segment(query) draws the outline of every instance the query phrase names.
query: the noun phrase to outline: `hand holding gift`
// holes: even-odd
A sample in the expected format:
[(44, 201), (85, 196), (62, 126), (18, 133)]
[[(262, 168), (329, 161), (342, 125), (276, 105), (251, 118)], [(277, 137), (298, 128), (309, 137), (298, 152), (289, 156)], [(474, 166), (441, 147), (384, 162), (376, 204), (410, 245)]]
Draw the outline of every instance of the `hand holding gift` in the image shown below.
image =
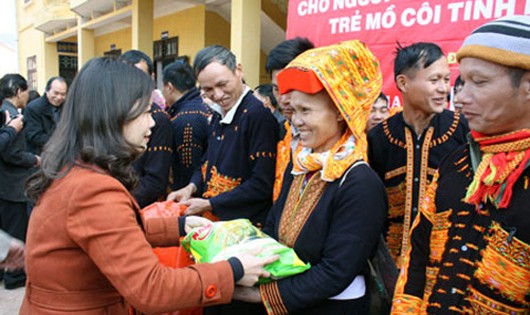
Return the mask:
[(294, 250), (283, 245), (267, 235), (251, 224), (249, 220), (245, 219), (217, 222), (209, 226), (193, 229), (181, 242), (183, 248), (192, 254), (197, 262), (213, 262), (230, 258), (236, 256), (243, 262), (245, 258), (245, 254), (251, 256), (253, 252), (260, 258), (271, 257), (279, 255), (279, 259), (265, 266), (266, 273), (260, 274), (260, 283), (268, 282), (272, 280), (290, 276), (301, 273), (310, 268), (310, 265), (303, 262), (299, 259)]

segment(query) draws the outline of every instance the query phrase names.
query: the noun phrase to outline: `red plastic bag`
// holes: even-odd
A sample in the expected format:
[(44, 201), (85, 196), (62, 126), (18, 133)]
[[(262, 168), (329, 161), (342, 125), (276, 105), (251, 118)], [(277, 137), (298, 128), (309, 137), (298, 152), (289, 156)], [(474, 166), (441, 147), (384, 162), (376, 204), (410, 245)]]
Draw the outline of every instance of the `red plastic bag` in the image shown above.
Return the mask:
[[(173, 246), (175, 247), (162, 247), (152, 248), (155, 254), (163, 265), (174, 268), (181, 268), (186, 267), (194, 263), (193, 257), (181, 247)], [(140, 210), (140, 213), (144, 219), (144, 220), (155, 217), (171, 217), (175, 216), (177, 217), (183, 214), (187, 207), (172, 201), (166, 201), (164, 202), (156, 202)], [(203, 315), (203, 308), (193, 308), (179, 311), (165, 313), (159, 315)], [(132, 310), (130, 315), (143, 315), (139, 311)]]

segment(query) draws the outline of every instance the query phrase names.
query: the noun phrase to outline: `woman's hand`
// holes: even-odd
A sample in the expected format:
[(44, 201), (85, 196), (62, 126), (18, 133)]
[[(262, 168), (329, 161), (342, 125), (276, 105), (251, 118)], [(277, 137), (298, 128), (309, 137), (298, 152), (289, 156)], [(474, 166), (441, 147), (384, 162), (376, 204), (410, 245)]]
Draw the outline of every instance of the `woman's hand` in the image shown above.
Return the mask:
[(248, 287), (236, 286), (234, 291), (233, 298), (235, 300), (252, 303), (260, 303), (262, 302), (260, 293), (258, 288), (256, 287)]
[(196, 216), (187, 216), (185, 219), (185, 231), (187, 235), (193, 228), (209, 226), (213, 223), (209, 220), (205, 218)]
[(270, 277), (270, 273), (265, 270), (264, 266), (274, 262), (279, 259), (279, 255), (272, 256), (263, 258), (258, 257), (259, 250), (253, 253), (249, 253), (241, 254), (234, 257), (238, 258), (242, 265), (244, 270), (244, 275), (236, 284), (241, 286), (252, 287), (258, 281), (261, 276), (265, 278)]
[(191, 198), (193, 194), (197, 189), (195, 185), (196, 184), (191, 183), (187, 185), (187, 186), (176, 191), (171, 192), (166, 199), (166, 200), (171, 201), (182, 202), (186, 201)]

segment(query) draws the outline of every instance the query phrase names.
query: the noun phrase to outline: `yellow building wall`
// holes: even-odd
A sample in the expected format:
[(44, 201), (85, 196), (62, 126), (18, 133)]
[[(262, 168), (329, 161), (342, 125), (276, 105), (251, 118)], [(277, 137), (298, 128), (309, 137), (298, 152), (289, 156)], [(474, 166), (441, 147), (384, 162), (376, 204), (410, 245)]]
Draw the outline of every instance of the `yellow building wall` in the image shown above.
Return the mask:
[[(19, 73), (27, 79), (28, 75), (27, 60), (29, 57), (36, 56), (37, 70), (37, 91), (41, 92), (46, 82), (46, 73), (52, 70), (50, 66), (44, 61), (44, 34), (41, 32), (31, 28), (30, 28), (18, 33), (18, 51)], [(24, 45), (19, 43), (38, 43), (35, 45)]]
[(260, 69), (259, 84), (266, 84), (271, 83), (271, 77), (269, 73), (267, 72), (265, 68), (266, 62), (268, 55), (266, 54), (262, 51), (260, 51)]
[(114, 44), (116, 49), (120, 49), (124, 52), (131, 49), (132, 45), (132, 31), (130, 27), (100, 36), (95, 37), (95, 52), (96, 56), (103, 56), (104, 52), (111, 51), (111, 45)]
[(206, 28), (206, 38), (204, 47), (217, 44), (230, 48), (230, 24), (222, 17), (216, 13), (208, 11), (206, 11), (206, 22), (205, 20)]
[(190, 62), (192, 62), (193, 58), (198, 51), (204, 47), (205, 39), (205, 5), (199, 5), (192, 8), (168, 15), (157, 18), (154, 22), (153, 29), (153, 40), (155, 41), (161, 39), (161, 33), (167, 31), (169, 37), (179, 37), (178, 52), (180, 56), (186, 55), (190, 58)]

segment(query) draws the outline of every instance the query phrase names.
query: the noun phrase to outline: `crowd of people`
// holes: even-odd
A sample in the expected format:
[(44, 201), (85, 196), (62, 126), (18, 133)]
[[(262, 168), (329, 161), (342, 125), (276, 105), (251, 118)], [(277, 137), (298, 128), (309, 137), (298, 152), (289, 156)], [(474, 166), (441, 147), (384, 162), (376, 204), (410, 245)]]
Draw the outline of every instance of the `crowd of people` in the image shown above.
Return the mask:
[[(400, 271), (391, 305), (390, 314), (530, 314), (530, 192), (530, 16), (510, 16), (491, 21), (471, 32), (457, 53), (460, 74), (452, 87), (447, 57), (436, 43), (422, 42), (397, 47), (394, 62), (394, 80), (403, 100), (403, 110), (393, 113), (382, 89), (380, 62), (365, 44), (355, 39), (318, 48), (302, 37), (284, 41), (271, 50), (265, 65), (272, 82), (251, 88), (245, 84), (243, 68), (229, 49), (215, 44), (198, 51), (191, 65), (181, 59), (164, 67), (161, 88), (156, 90), (151, 57), (133, 49), (116, 59), (101, 57), (87, 61), (69, 87), (62, 77), (49, 78), (43, 94), (30, 101), (28, 82), (19, 74), (5, 74), (0, 80), (0, 275), (7, 289), (27, 286), (20, 314), (157, 314), (199, 306), (204, 315), (244, 314), (372, 314), (370, 289), (373, 270), (370, 262), (381, 238), (392, 259), (389, 264)], [(162, 264), (151, 248), (179, 245), (180, 238), (195, 228), (221, 221), (246, 218), (274, 239), (291, 248), (311, 268), (300, 274), (267, 282), (257, 282), (270, 276), (265, 267), (279, 259), (279, 255), (263, 256), (259, 249), (213, 263), (173, 269)], [(140, 209), (162, 200), (179, 202), (186, 210), (180, 217), (143, 218)], [(448, 96), (452, 95), (455, 108), (448, 110)]]

